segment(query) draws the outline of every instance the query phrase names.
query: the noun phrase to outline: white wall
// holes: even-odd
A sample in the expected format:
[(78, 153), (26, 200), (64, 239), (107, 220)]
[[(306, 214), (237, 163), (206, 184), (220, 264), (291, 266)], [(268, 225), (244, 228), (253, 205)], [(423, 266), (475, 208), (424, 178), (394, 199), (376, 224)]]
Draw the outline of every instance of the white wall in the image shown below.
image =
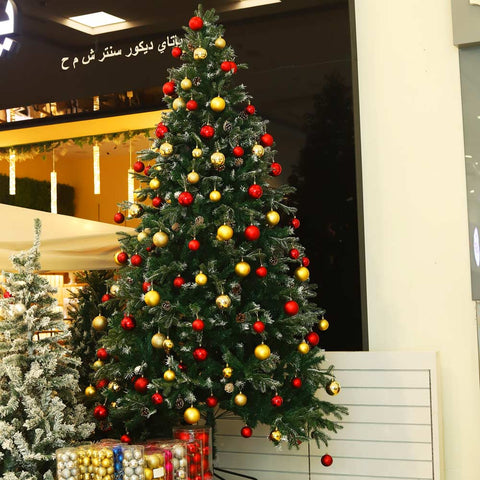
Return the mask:
[(443, 425), (444, 480), (478, 480), (480, 467), (480, 392), (474, 304), (471, 300), (470, 287), (466, 196), (458, 54), (452, 42), (450, 0), (357, 0), (355, 7), (358, 53), (360, 113), (366, 253), (367, 298), (370, 350), (433, 350), (438, 352)]

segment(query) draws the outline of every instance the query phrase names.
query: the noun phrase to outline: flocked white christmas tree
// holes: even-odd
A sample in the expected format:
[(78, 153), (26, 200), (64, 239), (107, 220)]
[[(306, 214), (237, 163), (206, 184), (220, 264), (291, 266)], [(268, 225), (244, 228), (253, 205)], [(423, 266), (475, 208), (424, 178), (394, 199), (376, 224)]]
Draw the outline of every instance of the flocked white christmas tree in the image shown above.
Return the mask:
[[(2, 480), (46, 480), (54, 478), (54, 457), (56, 449), (88, 437), (93, 430), (93, 425), (85, 422), (85, 408), (77, 402), (79, 392), (77, 367), (81, 360), (71, 356), (65, 345), (70, 334), (64, 321), (63, 316), (53, 295), (56, 291), (46, 280), (37, 273), (40, 269), (39, 253), (41, 222), (36, 218), (34, 227), (35, 235), (33, 248), (11, 256), (15, 273), (5, 273), (4, 294), (0, 301), (0, 471)], [(40, 332), (55, 332), (41, 335)]]

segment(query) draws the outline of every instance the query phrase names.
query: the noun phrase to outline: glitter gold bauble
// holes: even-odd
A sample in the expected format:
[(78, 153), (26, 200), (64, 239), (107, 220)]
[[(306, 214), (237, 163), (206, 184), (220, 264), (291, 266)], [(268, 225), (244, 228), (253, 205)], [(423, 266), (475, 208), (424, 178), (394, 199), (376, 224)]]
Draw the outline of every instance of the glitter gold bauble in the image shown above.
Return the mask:
[(167, 245), (169, 240), (169, 239), (168, 235), (164, 232), (160, 231), (153, 235), (153, 239), (152, 240), (155, 246), (159, 247), (163, 247)]
[(224, 294), (219, 296), (216, 299), (216, 304), (218, 308), (223, 309), (227, 309), (231, 304), (231, 300), (229, 296)]
[(85, 392), (84, 392), (87, 397), (91, 397), (91, 396), (95, 395), (96, 391), (95, 387), (92, 386), (92, 385), (88, 385), (90, 386), (86, 387)]
[(160, 302), (161, 298), (159, 293), (155, 290), (151, 290), (146, 293), (145, 292), (144, 299), (145, 303), (149, 306), (157, 306)]
[(270, 438), (272, 441), (279, 442), (281, 441), (282, 435), (281, 433), (277, 428), (270, 433)]
[(174, 346), (174, 342), (168, 337), (164, 340), (163, 344), (163, 348), (168, 351), (172, 349)]
[(226, 106), (225, 100), (221, 97), (218, 96), (213, 98), (210, 102), (210, 107), (213, 111), (218, 112), (220, 112), (224, 110)]
[(173, 370), (169, 369), (166, 372), (165, 370), (163, 377), (165, 381), (170, 382), (174, 381), (176, 377), (175, 373)]
[(213, 202), (218, 202), (221, 198), (221, 193), (217, 190), (212, 190), (209, 195), (209, 199)]
[(102, 331), (106, 329), (107, 325), (107, 320), (104, 316), (100, 315), (94, 318), (92, 322), (92, 327), (97, 331)]
[(195, 49), (193, 53), (193, 56), (195, 60), (202, 60), (206, 58), (207, 56), (207, 50), (201, 47), (199, 47)]
[(301, 266), (303, 267), (299, 267), (296, 269), (294, 274), (296, 279), (303, 282), (304, 281), (308, 280), (310, 273), (308, 269), (308, 268)]
[(233, 236), (233, 230), (230, 226), (226, 225), (221, 225), (217, 230), (217, 239), (221, 241), (226, 241), (230, 240)]
[(155, 469), (160, 467), (164, 465), (164, 458), (163, 454), (150, 454), (152, 455), (147, 455), (146, 454), (145, 459), (149, 468), (151, 469)]
[(250, 266), (247, 262), (243, 261), (241, 261), (235, 265), (235, 272), (238, 276), (243, 277), (244, 277), (248, 276), (251, 270)]
[(310, 350), (310, 346), (305, 342), (303, 341), (297, 346), (297, 350), (301, 353), (303, 354), (307, 354)]
[(111, 381), (108, 385), (108, 389), (112, 391), (117, 392), (119, 391), (121, 387), (120, 386), (117, 382), (113, 381)]
[(181, 81), (180, 86), (181, 88), (186, 91), (190, 90), (192, 87), (192, 82), (189, 78), (185, 78)]
[(334, 379), (333, 379), (327, 384), (326, 388), (326, 392), (330, 395), (333, 396), (337, 395), (340, 392), (341, 388), (339, 383)]
[(153, 478), (153, 470), (149, 468), (144, 468), (144, 474), (145, 480), (152, 480)]
[(160, 152), (161, 156), (166, 157), (170, 156), (173, 152), (173, 147), (170, 143), (166, 142), (160, 146)]
[(159, 188), (160, 186), (160, 181), (156, 178), (152, 178), (149, 183), (149, 187), (154, 190)]
[(256, 358), (260, 360), (264, 360), (268, 358), (270, 356), (271, 352), (270, 348), (266, 345), (262, 343), (255, 348), (254, 354)]
[(104, 366), (104, 362), (102, 360), (98, 359), (92, 365), (93, 370), (97, 371), (99, 369)]
[(187, 181), (191, 184), (197, 184), (200, 179), (200, 177), (198, 173), (192, 170), (187, 176)]
[(113, 294), (111, 295), (116, 296), (119, 292), (120, 288), (118, 284), (113, 284), (110, 288), (110, 294)]
[(193, 158), (200, 158), (202, 156), (203, 152), (200, 148), (197, 147), (192, 150), (192, 154)]
[(232, 368), (228, 366), (228, 363), (225, 368), (222, 370), (222, 374), (225, 379), (227, 379), (231, 378), (233, 373), (233, 369)]
[(207, 276), (201, 272), (195, 276), (195, 283), (202, 286), (206, 284), (208, 280)]
[(177, 111), (178, 110), (185, 107), (185, 102), (183, 98), (182, 97), (178, 97), (173, 101), (172, 106), (173, 110)]
[(147, 195), (144, 191), (138, 190), (137, 189), (134, 193), (134, 200), (140, 202), (146, 201)]
[(238, 406), (242, 406), (246, 405), (247, 401), (247, 396), (240, 392), (241, 393), (237, 394), (234, 398), (234, 403)]
[(141, 216), (141, 215), (143, 211), (142, 207), (138, 204), (135, 203), (130, 206), (128, 210), (128, 215), (131, 217), (135, 218)]
[(154, 348), (159, 349), (163, 348), (163, 346), (166, 336), (161, 333), (157, 333), (152, 336), (151, 343)]
[(137, 238), (138, 242), (142, 242), (144, 240), (148, 237), (148, 234), (144, 231), (142, 231), (138, 233)]
[(264, 147), (258, 144), (255, 144), (252, 148), (252, 153), (256, 156), (260, 158), (261, 157), (263, 157), (264, 153)]
[(318, 325), (320, 330), (322, 331), (326, 331), (329, 327), (329, 323), (327, 319), (322, 318), (319, 323)]
[(273, 210), (270, 211), (266, 213), (266, 219), (267, 223), (271, 226), (274, 226), (278, 224), (280, 220), (280, 216), (279, 213)]
[(213, 153), (210, 158), (212, 165), (216, 166), (214, 167), (219, 167), (224, 165), (225, 163), (225, 158), (224, 154), (218, 151), (217, 151)]
[(222, 37), (218, 37), (215, 41), (214, 46), (220, 49), (222, 49), (226, 46), (226, 42), (224, 38)]
[(190, 407), (185, 410), (184, 414), (184, 418), (185, 422), (189, 424), (193, 424), (197, 423), (200, 419), (200, 413), (198, 409), (194, 407)]

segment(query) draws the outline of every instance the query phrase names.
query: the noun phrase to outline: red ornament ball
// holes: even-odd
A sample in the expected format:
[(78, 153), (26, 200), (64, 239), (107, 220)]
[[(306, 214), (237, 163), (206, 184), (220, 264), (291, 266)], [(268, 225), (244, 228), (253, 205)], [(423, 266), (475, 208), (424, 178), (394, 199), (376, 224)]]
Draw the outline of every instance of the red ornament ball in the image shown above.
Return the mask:
[(320, 339), (318, 334), (315, 332), (311, 332), (306, 335), (305, 339), (310, 345), (314, 346), (318, 345)]
[(119, 262), (121, 264), (125, 264), (128, 260), (128, 255), (127, 253), (122, 251), (123, 252), (118, 253), (116, 257), (118, 263)]
[(303, 257), (302, 260), (302, 265), (306, 267), (308, 267), (310, 265), (310, 261), (308, 257)]
[(271, 402), (272, 406), (277, 407), (278, 407), (282, 406), (283, 402), (283, 398), (279, 395), (274, 395), (276, 396), (272, 397)]
[(300, 254), (299, 250), (295, 248), (292, 248), (289, 252), (289, 254), (290, 258), (294, 259), (298, 259)]
[(188, 247), (191, 251), (195, 251), (199, 249), (200, 247), (200, 243), (198, 240), (194, 239), (193, 239), (188, 242)]
[(188, 206), (192, 204), (194, 200), (194, 199), (193, 195), (189, 192), (185, 191), (180, 194), (178, 198), (178, 202), (183, 206)]
[(198, 331), (202, 331), (204, 328), (204, 324), (203, 320), (197, 318), (192, 322), (192, 326), (193, 330)]
[(226, 72), (230, 71), (231, 67), (231, 62), (227, 61), (225, 61), (221, 63), (220, 67), (222, 71)]
[(140, 377), (135, 380), (134, 387), (134, 389), (138, 392), (143, 394), (147, 392), (147, 388), (149, 383), (148, 379), (144, 377)]
[(248, 195), (253, 198), (256, 199), (260, 199), (263, 194), (263, 190), (261, 186), (257, 184), (252, 184), (248, 189)]
[(126, 316), (122, 318), (121, 323), (120, 323), (122, 328), (127, 331), (133, 330), (135, 328), (136, 324), (134, 318), (130, 316)]
[[(169, 130), (167, 126), (160, 122), (157, 126), (156, 129), (155, 133), (156, 137), (162, 139), (164, 136)], [(147, 174), (147, 170), (145, 173)]]
[(97, 354), (97, 358), (103, 361), (107, 360), (107, 359), (109, 355), (106, 349), (104, 348), (99, 348), (97, 351), (96, 356)]
[(182, 48), (177, 47), (173, 47), (171, 53), (174, 58), (177, 58), (181, 57), (182, 53), (183, 53), (181, 49)]
[(181, 371), (185, 372), (187, 371), (187, 367), (181, 360), (178, 365), (178, 367)]
[(200, 17), (196, 16), (193, 16), (189, 21), (189, 28), (196, 31), (201, 29), (203, 26), (203, 21)]
[(196, 361), (204, 361), (208, 357), (208, 353), (206, 349), (202, 347), (197, 347), (193, 352), (193, 356)]
[(243, 426), (245, 427), (242, 427), (241, 432), (242, 437), (246, 438), (250, 438), (251, 437), (253, 432), (251, 427), (247, 426)]
[(244, 155), (244, 150), (241, 146), (237, 146), (233, 148), (233, 153), (235, 157), (240, 157)]
[(206, 398), (206, 405), (211, 408), (214, 408), (218, 403), (218, 399), (214, 396), (212, 395)]
[(98, 420), (104, 420), (108, 415), (108, 411), (106, 407), (102, 405), (97, 405), (94, 409), (93, 413), (94, 417)]
[(293, 218), (290, 222), (291, 226), (295, 229), (299, 228), (300, 224), (300, 223), (299, 219), (295, 218)]
[(120, 442), (128, 444), (131, 444), (132, 442), (132, 441), (131, 437), (127, 434), (123, 434), (120, 438)]
[(198, 106), (198, 104), (194, 99), (187, 101), (186, 105), (186, 109), (190, 111), (194, 111), (197, 110)]
[(273, 145), (274, 140), (271, 134), (265, 133), (265, 134), (261, 136), (260, 140), (263, 146), (269, 146)]
[(149, 172), (151, 168), (151, 165), (147, 165), (144, 172), (145, 175), (149, 175)]
[(291, 383), (293, 388), (301, 388), (302, 384), (302, 380), (298, 377), (296, 377), (292, 379)]
[(284, 310), (287, 315), (292, 316), (297, 314), (299, 310), (299, 306), (297, 302), (292, 300), (290, 300), (284, 304)]
[(144, 170), (145, 166), (143, 162), (141, 161), (136, 161), (133, 165), (133, 170), (138, 173), (140, 173)]
[(261, 266), (257, 268), (255, 272), (257, 276), (261, 278), (266, 277), (266, 276), (268, 272), (267, 268), (265, 266)]
[(159, 405), (163, 403), (163, 396), (159, 393), (157, 392), (153, 394), (151, 398), (153, 404), (155, 405)]
[(145, 293), (147, 293), (149, 290), (152, 284), (149, 282), (145, 281), (144, 283), (143, 281), (142, 287), (142, 291)]
[(257, 226), (251, 225), (245, 229), (244, 235), (245, 237), (248, 241), (257, 241), (260, 236), (260, 231)]
[(237, 67), (236, 63), (232, 61), (228, 63), (230, 63), (230, 69), (234, 74), (237, 73), (238, 68)]
[(253, 115), (256, 111), (255, 106), (254, 106), (250, 104), (245, 108), (245, 112), (251, 115)]
[(265, 324), (261, 321), (255, 321), (252, 327), (255, 332), (260, 334), (260, 333), (264, 332), (265, 328)]
[(160, 207), (162, 203), (162, 198), (157, 196), (152, 199), (152, 206), (156, 208)]
[(276, 162), (272, 162), (272, 163), (270, 166), (270, 175), (275, 176), (279, 176), (282, 172), (282, 168), (280, 164)]
[(162, 90), (165, 95), (170, 96), (175, 92), (175, 83), (172, 81), (170, 81), (163, 84)]
[(200, 131), (200, 135), (204, 138), (212, 138), (214, 135), (215, 131), (213, 127), (209, 125), (205, 125), (201, 127)]
[(102, 303), (105, 302), (109, 301), (112, 298), (110, 294), (106, 293), (108, 294), (104, 294), (101, 299)]
[(109, 384), (109, 380), (105, 378), (104, 378), (97, 381), (96, 386), (97, 390), (99, 390), (105, 388)]
[(178, 276), (173, 280), (173, 284), (175, 288), (180, 288), (185, 282), (184, 278), (180, 276)]
[(3, 294), (3, 298), (10, 298), (12, 296), (6, 289)]
[(118, 212), (114, 215), (114, 222), (120, 224), (124, 222), (125, 218), (123, 214), (124, 213)]
[[(131, 261), (130, 259), (132, 265), (135, 266), (139, 266), (142, 264), (143, 260), (143, 259), (140, 255), (136, 254), (134, 254), (133, 256), (132, 254)], [(118, 260), (118, 255), (117, 258)]]
[(333, 462), (333, 459), (330, 455), (326, 454), (321, 457), (321, 461), (322, 465), (327, 466), (325, 467), (331, 466)]

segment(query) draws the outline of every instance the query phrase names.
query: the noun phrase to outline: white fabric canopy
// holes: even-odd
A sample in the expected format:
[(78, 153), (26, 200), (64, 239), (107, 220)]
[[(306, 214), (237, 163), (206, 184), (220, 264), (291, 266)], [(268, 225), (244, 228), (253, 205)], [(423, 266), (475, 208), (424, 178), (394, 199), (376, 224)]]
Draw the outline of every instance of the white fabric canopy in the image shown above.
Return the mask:
[(0, 270), (12, 270), (12, 264), (9, 258), (15, 252), (28, 249), (33, 245), (33, 226), (35, 218), (40, 218), (42, 225), (40, 241), (40, 260), (42, 271), (71, 271), (82, 270), (111, 269), (116, 267), (113, 258), (115, 252), (119, 250), (118, 236), (116, 233), (121, 231), (133, 234), (134, 228), (124, 227), (57, 214), (0, 204)]

